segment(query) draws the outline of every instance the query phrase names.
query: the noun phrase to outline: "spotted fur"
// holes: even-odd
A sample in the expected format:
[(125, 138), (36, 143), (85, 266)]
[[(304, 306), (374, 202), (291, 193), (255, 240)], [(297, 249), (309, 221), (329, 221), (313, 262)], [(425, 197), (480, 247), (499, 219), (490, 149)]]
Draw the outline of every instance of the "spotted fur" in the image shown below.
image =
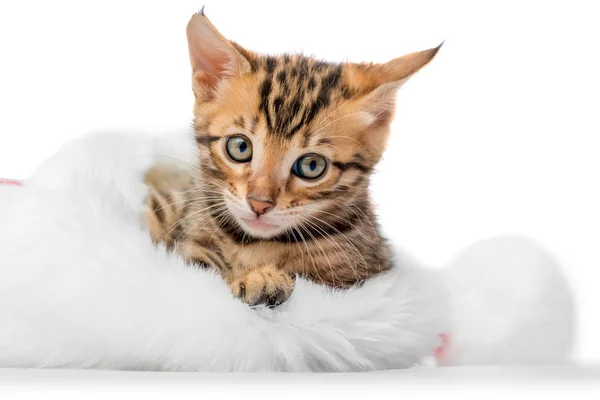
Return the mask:
[[(193, 16), (188, 26), (188, 38), (193, 75), (192, 84), (195, 96), (194, 127), (200, 158), (197, 166), (192, 169), (175, 171), (164, 165), (155, 166), (146, 176), (151, 189), (147, 202), (146, 219), (153, 239), (182, 254), (190, 263), (217, 269), (231, 286), (233, 294), (247, 303), (274, 306), (284, 301), (292, 293), (294, 277), (298, 275), (332, 287), (347, 288), (358, 284), (391, 268), (390, 250), (379, 229), (368, 190), (370, 174), (384, 151), (393, 115), (396, 89), (410, 76), (431, 60), (439, 48), (413, 53), (384, 64), (329, 63), (298, 54), (274, 56), (259, 55), (225, 39), (202, 13)], [(292, 164), (302, 154), (317, 153), (328, 161), (323, 177), (311, 182), (292, 174)], [(247, 227), (243, 221), (250, 211), (247, 199), (258, 199), (271, 205), (268, 213), (257, 218), (277, 226), (277, 231), (264, 234)], [(228, 156), (225, 147), (231, 135), (244, 135), (252, 144), (254, 153), (250, 162), (237, 163)]]

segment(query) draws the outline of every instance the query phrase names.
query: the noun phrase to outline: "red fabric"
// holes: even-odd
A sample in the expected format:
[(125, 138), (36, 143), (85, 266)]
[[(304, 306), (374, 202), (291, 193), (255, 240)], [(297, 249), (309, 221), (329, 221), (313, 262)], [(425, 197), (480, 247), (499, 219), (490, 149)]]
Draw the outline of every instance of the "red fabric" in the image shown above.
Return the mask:
[(23, 182), (16, 180), (2, 178), (0, 178), (0, 185), (8, 185), (21, 186)]
[(434, 350), (434, 356), (439, 365), (443, 365), (446, 357), (447, 356), (448, 348), (450, 344), (450, 336), (447, 334), (441, 334), (439, 335), (441, 343), (439, 347)]

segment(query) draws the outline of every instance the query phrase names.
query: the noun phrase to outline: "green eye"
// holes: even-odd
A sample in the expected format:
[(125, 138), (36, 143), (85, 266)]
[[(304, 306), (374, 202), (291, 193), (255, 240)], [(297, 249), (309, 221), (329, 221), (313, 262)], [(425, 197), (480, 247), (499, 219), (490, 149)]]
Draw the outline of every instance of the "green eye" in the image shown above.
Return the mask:
[(231, 159), (237, 162), (247, 162), (251, 160), (252, 156), (252, 145), (250, 141), (247, 137), (240, 135), (229, 137), (226, 144), (226, 150), (228, 154)]
[(317, 154), (306, 154), (297, 159), (292, 168), (293, 172), (298, 176), (304, 179), (310, 180), (319, 178), (325, 171), (327, 166), (327, 162), (325, 158)]

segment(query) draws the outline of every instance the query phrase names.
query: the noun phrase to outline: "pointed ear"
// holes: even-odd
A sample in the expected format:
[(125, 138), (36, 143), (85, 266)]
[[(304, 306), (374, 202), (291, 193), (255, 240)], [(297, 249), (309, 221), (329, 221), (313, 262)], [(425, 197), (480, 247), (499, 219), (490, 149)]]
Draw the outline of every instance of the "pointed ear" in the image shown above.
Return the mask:
[(237, 50), (235, 46), (218, 32), (202, 11), (192, 16), (187, 26), (187, 35), (190, 60), (193, 71), (193, 86), (196, 97), (202, 100), (209, 100), (214, 98), (215, 90), (220, 82), (234, 76), (242, 75), (251, 71), (250, 62)]
[(394, 115), (397, 91), (408, 79), (432, 60), (443, 44), (442, 42), (438, 47), (418, 52), (413, 53), (400, 57), (383, 64), (367, 65), (357, 65), (354, 72), (354, 76), (363, 90), (370, 92), (362, 99), (362, 109), (368, 113), (371, 125), (379, 126), (390, 123)]

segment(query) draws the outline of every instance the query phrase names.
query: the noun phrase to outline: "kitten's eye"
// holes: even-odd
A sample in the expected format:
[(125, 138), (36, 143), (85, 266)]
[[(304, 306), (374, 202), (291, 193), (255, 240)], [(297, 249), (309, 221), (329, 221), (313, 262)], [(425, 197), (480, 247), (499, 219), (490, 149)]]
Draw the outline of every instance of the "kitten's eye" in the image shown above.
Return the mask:
[(252, 156), (252, 145), (250, 141), (247, 137), (240, 135), (229, 137), (226, 144), (226, 150), (228, 154), (231, 159), (237, 162), (247, 162), (251, 160)]
[(327, 162), (325, 158), (317, 154), (306, 154), (297, 159), (292, 168), (293, 172), (298, 176), (304, 179), (310, 180), (319, 178), (324, 173), (327, 166)]

